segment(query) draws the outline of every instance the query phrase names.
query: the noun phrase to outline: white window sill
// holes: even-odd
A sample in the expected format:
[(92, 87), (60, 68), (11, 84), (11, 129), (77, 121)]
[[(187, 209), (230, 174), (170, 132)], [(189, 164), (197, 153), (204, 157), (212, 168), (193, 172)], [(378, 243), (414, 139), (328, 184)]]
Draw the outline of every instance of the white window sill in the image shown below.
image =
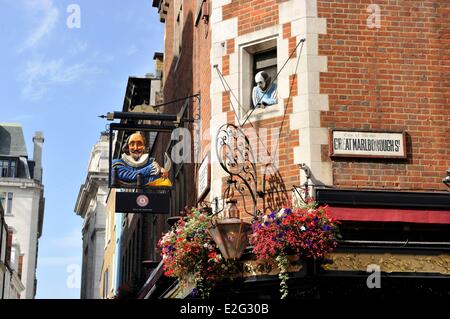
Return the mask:
[(258, 108), (253, 110), (251, 109), (244, 113), (242, 117), (241, 118), (241, 123), (246, 120), (248, 115), (251, 113), (250, 118), (249, 116), (248, 121), (255, 122), (281, 116), (283, 115), (283, 103), (279, 103), (272, 105), (268, 106), (265, 108)]

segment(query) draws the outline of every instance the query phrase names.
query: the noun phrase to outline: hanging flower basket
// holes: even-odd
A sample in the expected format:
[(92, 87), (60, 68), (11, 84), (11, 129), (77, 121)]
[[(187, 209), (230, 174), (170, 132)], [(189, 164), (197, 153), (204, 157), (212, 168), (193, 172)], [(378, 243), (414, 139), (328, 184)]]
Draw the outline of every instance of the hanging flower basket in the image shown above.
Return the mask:
[(258, 259), (262, 260), (272, 267), (278, 267), (279, 271), (281, 299), (287, 298), (288, 290), (287, 282), (288, 278), (289, 256), (298, 255), (301, 260), (319, 259), (323, 259), (325, 255), (333, 250), (337, 246), (336, 238), (338, 231), (338, 222), (329, 216), (327, 211), (327, 207), (317, 207), (312, 203), (306, 207), (294, 209), (288, 208), (281, 209), (279, 212), (272, 212), (262, 216), (252, 224), (253, 233), (250, 237), (250, 242), (253, 246), (253, 251)]
[(185, 219), (180, 219), (169, 232), (165, 233), (158, 243), (162, 255), (164, 271), (166, 276), (178, 278), (183, 286), (189, 281), (193, 281), (196, 286), (196, 290), (200, 297), (204, 298), (208, 297), (211, 290), (216, 282), (229, 276), (234, 268), (231, 262), (227, 261), (221, 254), (217, 246), (207, 230), (211, 225), (211, 217), (204, 213), (200, 212), (196, 209), (192, 209), (187, 215)]

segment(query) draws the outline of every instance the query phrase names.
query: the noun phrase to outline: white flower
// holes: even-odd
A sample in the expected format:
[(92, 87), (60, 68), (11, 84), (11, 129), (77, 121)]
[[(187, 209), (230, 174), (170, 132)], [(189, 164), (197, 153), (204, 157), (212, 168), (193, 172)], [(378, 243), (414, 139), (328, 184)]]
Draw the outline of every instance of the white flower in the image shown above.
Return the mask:
[(284, 217), (285, 215), (285, 211), (283, 207), (282, 209), (279, 209), (281, 210), (277, 213), (277, 217), (280, 218)]
[(305, 231), (306, 230), (305, 226), (301, 226), (300, 229), (301, 231)]
[(209, 248), (208, 245), (208, 243), (206, 243), (202, 246), (205, 248)]

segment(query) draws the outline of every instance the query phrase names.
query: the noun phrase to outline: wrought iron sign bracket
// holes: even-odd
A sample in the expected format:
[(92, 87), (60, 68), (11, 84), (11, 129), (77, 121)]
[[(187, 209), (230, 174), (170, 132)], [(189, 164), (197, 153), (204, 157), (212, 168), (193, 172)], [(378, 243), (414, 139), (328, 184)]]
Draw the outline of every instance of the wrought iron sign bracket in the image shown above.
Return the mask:
[[(254, 217), (258, 214), (257, 205), (257, 178), (256, 161), (248, 138), (242, 130), (233, 124), (225, 124), (219, 128), (216, 138), (216, 154), (222, 169), (229, 175), (227, 181), (227, 187), (224, 192), (222, 201), (226, 200), (232, 191), (236, 191), (242, 199), (243, 207), (245, 212)], [(245, 200), (245, 195), (250, 195), (252, 207), (249, 207)], [(218, 198), (216, 198), (216, 208), (218, 208)], [(222, 211), (224, 206), (223, 204)]]

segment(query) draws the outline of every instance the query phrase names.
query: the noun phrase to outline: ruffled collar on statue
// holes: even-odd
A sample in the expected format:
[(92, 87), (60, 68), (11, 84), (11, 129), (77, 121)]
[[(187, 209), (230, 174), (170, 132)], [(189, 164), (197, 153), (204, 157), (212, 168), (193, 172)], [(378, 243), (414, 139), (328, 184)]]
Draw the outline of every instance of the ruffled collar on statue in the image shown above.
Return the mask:
[(128, 165), (136, 168), (141, 167), (147, 164), (149, 156), (149, 154), (147, 153), (142, 155), (137, 161), (131, 156), (124, 153), (123, 152), (121, 159)]

